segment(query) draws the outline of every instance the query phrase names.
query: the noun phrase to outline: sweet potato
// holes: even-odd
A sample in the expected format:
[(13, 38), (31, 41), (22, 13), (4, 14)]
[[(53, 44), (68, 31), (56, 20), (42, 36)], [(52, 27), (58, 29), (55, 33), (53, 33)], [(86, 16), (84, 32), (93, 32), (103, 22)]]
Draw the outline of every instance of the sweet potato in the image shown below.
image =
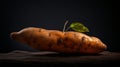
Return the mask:
[(17, 32), (13, 32), (10, 34), (11, 38), (17, 41), (27, 44), (31, 47), (38, 50), (49, 51), (51, 51), (63, 53), (79, 53), (83, 54), (81, 53), (88, 54), (96, 54), (101, 52), (107, 49), (107, 47), (100, 39), (96, 37), (92, 37), (87, 35), (86, 34), (72, 31), (63, 32), (58, 30), (47, 30), (42, 28), (32, 27), (27, 27), (29, 28), (25, 28)]

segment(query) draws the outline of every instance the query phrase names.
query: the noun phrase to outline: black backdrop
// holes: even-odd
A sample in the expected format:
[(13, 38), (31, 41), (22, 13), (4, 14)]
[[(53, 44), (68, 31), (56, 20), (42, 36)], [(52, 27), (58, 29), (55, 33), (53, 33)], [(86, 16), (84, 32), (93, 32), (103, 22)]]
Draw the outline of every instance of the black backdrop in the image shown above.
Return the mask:
[(0, 23), (1, 31), (0, 29), (1, 36), (0, 34), (1, 39), (0, 48), (0, 52), (8, 52), (14, 50), (27, 50), (34, 51), (34, 50), (27, 46), (23, 44), (17, 42), (11, 39), (10, 40), (9, 34), (14, 31), (18, 31), (26, 27), (30, 27), (32, 26), (36, 27), (40, 27), (48, 29), (53, 29), (62, 30), (64, 23), (66, 20), (70, 20), (69, 21), (68, 25), (73, 22), (76, 21), (82, 22), (85, 25), (90, 29), (90, 32), (86, 34), (96, 36), (102, 40), (108, 47), (108, 49), (106, 50), (113, 51), (120, 51), (120, 47), (118, 38), (119, 36), (118, 20), (117, 13), (118, 5), (114, 2), (111, 0), (112, 1), (92, 0), (0, 0), (2, 1), (1, 16), (2, 18)]

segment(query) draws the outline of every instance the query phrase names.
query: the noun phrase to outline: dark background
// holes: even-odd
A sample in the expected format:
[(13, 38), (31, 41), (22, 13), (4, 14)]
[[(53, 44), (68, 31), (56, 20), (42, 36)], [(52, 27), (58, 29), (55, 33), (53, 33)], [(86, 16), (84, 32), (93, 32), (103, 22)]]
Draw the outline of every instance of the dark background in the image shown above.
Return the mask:
[(40, 27), (48, 29), (53, 29), (62, 30), (63, 28), (64, 22), (67, 20), (69, 20), (68, 26), (71, 22), (77, 21), (81, 22), (90, 29), (90, 32), (86, 34), (93, 36), (95, 36), (101, 39), (108, 47), (107, 51), (115, 51), (119, 52), (120, 51), (119, 38), (118, 40), (119, 34), (119, 30), (118, 19), (117, 14), (118, 16), (118, 11), (117, 13), (118, 7), (117, 2), (110, 0), (111, 1), (105, 0), (107, 1), (97, 0), (1, 0), (2, 6), (1, 11), (1, 20), (0, 24), (1, 30), (0, 29), (1, 36), (0, 34), (1, 39), (0, 48), (0, 52), (7, 52), (15, 50), (27, 50), (34, 51), (33, 49), (23, 44), (19, 43), (15, 41), (10, 38), (10, 33), (14, 31), (18, 31), (26, 27), (30, 27), (32, 26), (36, 27)]

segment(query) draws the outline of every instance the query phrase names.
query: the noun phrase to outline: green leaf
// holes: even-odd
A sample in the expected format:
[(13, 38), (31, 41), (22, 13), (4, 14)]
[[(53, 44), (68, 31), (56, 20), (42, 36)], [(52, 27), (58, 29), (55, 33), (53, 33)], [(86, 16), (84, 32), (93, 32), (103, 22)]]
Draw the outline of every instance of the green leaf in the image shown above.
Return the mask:
[(70, 29), (71, 28), (76, 31), (79, 32), (89, 32), (89, 29), (81, 23), (79, 22), (74, 22), (70, 25)]

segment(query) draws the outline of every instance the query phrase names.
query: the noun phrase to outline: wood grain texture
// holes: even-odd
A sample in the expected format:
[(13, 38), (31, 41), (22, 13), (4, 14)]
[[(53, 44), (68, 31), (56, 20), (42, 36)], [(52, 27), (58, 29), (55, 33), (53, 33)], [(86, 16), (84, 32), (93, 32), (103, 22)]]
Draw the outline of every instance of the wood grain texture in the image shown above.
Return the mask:
[(36, 52), (22, 51), (16, 50), (18, 51), (14, 51), (7, 53), (0, 53), (0, 64), (13, 64), (28, 65), (47, 65), (45, 64), (52, 65), (63, 65), (65, 64), (70, 65), (74, 64), (74, 65), (78, 64), (76, 65), (85, 64), (110, 64), (108, 65), (113, 64), (113, 65), (115, 64), (119, 64), (120, 60), (120, 53), (105, 51), (99, 54), (92, 55), (88, 55), (72, 54), (67, 54), (52, 52)]

